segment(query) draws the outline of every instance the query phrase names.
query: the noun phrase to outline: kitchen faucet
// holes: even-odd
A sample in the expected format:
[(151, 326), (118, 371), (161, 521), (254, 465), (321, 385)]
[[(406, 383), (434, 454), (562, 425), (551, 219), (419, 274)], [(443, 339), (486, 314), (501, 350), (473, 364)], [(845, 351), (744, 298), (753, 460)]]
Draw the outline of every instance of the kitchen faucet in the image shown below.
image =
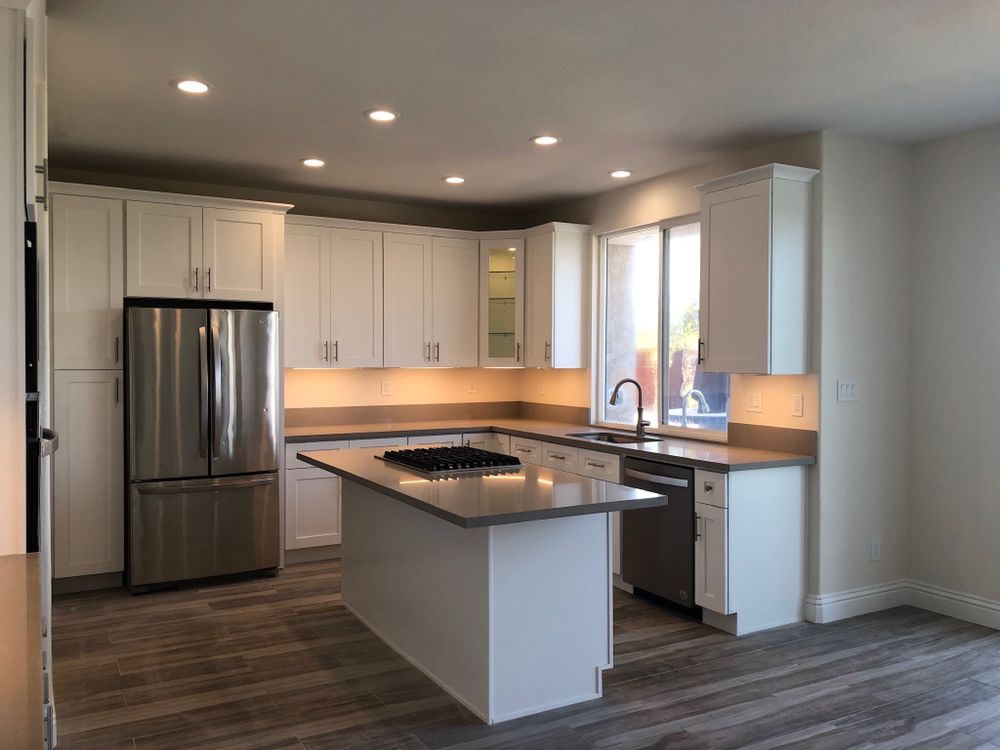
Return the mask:
[(682, 426), (687, 427), (687, 404), (688, 398), (694, 398), (699, 402), (698, 413), (706, 413), (710, 412), (710, 408), (704, 394), (699, 390), (693, 388), (688, 391), (680, 395), (682, 415)]
[(645, 427), (649, 425), (649, 422), (643, 420), (643, 409), (642, 386), (637, 380), (630, 378), (624, 378), (615, 385), (609, 401), (610, 405), (616, 405), (618, 400), (619, 392), (622, 386), (627, 383), (631, 383), (635, 385), (637, 390), (637, 416), (636, 435), (639, 440), (643, 439), (645, 432)]

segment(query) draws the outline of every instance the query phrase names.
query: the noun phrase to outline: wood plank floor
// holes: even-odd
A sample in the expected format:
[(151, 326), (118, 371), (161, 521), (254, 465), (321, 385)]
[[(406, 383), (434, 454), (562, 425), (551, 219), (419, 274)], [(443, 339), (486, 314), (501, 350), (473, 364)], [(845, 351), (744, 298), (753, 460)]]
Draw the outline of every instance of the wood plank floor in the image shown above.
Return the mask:
[(135, 596), (119, 591), (60, 596), (54, 604), (55, 687), (61, 748), (131, 749), (270, 750), (353, 748), (358, 750), (648, 748), (947, 748), (953, 750), (1000, 748), (1000, 632), (910, 608), (901, 608), (828, 625), (796, 625), (737, 639), (622, 594), (615, 599), (615, 669), (605, 673), (605, 698), (488, 728), (367, 631), (339, 603), (339, 561), (292, 566), (277, 577)]

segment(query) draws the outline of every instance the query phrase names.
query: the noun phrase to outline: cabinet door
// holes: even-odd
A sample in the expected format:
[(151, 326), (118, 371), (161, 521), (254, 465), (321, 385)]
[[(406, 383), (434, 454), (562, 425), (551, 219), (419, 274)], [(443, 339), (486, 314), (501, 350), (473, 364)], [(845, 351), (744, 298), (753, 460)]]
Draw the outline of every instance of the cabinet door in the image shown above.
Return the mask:
[(407, 440), (408, 446), (422, 446), (426, 447), (433, 446), (462, 446), (462, 434), (442, 434), (437, 435), (410, 436)]
[(341, 543), (341, 479), (321, 468), (285, 470), (285, 549), (297, 549), (337, 544)]
[(516, 367), (524, 365), (523, 349), (524, 329), (524, 240), (497, 239), (480, 241), (480, 316), (479, 362), (481, 366), (493, 366)]
[(54, 576), (61, 577), (123, 571), (124, 505), (123, 468), (123, 417), (121, 399), (121, 373), (117, 371), (57, 371), (55, 375), (54, 407), (55, 427), (60, 436), (59, 450), (53, 455), (54, 471), (53, 501), (54, 517)]
[(330, 230), (322, 227), (285, 225), (285, 257), (283, 326), (284, 334), (284, 367), (320, 368), (329, 366), (330, 358), (331, 275), (330, 264)]
[(55, 369), (121, 369), (122, 314), (124, 290), (123, 243), (123, 205), (121, 200), (58, 195), (53, 197), (52, 229), (53, 295), (53, 356)]
[(463, 434), (463, 444), (467, 446), (495, 452), (510, 455), (510, 436), (499, 433), (489, 432), (487, 433), (467, 433)]
[(137, 201), (126, 201), (126, 292), (128, 296), (183, 298), (202, 298), (205, 270), (202, 264), (202, 209), (188, 206)]
[(478, 243), (474, 240), (434, 237), (433, 241), (431, 294), (433, 361), (434, 366), (453, 367), (476, 367), (478, 363), (478, 322), (479, 260)]
[(332, 294), (330, 301), (332, 312), (331, 335), (331, 363), (333, 367), (355, 368), (360, 367), (383, 367), (383, 240), (380, 232), (333, 229), (331, 251), (332, 263)]
[(579, 473), (593, 478), (616, 483), (620, 483), (620, 459), (618, 455), (581, 449), (579, 453)]
[(542, 465), (552, 468), (574, 473), (579, 473), (579, 449), (556, 444), (542, 443), (541, 460)]
[(203, 230), (204, 265), (206, 269), (203, 294), (206, 299), (268, 302), (274, 301), (275, 215), (271, 213), (225, 209), (204, 209)]
[(698, 605), (721, 614), (730, 614), (728, 602), (728, 513), (726, 509), (700, 503), (696, 503), (695, 584), (695, 600)]
[(405, 447), (407, 444), (407, 438), (403, 436), (391, 436), (387, 437), (358, 439), (349, 440), (350, 448), (384, 447), (389, 448)]
[(700, 327), (703, 341), (704, 371), (766, 374), (770, 371), (771, 179), (756, 182), (705, 194), (702, 199), (701, 254), (701, 277), (702, 281)]
[(417, 235), (384, 234), (384, 367), (415, 366), (431, 366), (431, 352), (430, 274), (432, 245), (431, 238)]
[(345, 440), (337, 441), (314, 441), (299, 443), (286, 443), (285, 450), (285, 470), (300, 469), (312, 469), (316, 468), (311, 464), (303, 462), (297, 458), (297, 453), (304, 452), (347, 449), (349, 446), (349, 441)]
[(525, 364), (529, 367), (551, 367), (552, 325), (552, 289), (553, 233), (546, 233), (529, 237), (526, 243), (526, 261), (527, 269), (525, 283)]
[(511, 455), (519, 458), (522, 463), (529, 464), (541, 465), (542, 444), (540, 441), (511, 436), (510, 442)]

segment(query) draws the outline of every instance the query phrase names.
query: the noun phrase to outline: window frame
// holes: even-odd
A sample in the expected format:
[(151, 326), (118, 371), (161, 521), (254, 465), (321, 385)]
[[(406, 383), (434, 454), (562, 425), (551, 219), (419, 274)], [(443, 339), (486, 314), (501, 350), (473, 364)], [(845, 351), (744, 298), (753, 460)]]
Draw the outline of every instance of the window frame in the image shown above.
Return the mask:
[(693, 213), (622, 229), (602, 232), (596, 236), (596, 298), (594, 308), (596, 316), (595, 337), (597, 355), (594, 359), (595, 374), (592, 407), (593, 422), (597, 426), (618, 430), (627, 429), (623, 424), (604, 420), (604, 395), (607, 390), (605, 357), (606, 353), (607, 245), (610, 238), (634, 232), (656, 230), (659, 245), (658, 304), (659, 324), (658, 347), (658, 385), (661, 403), (658, 403), (657, 426), (648, 428), (646, 433), (722, 443), (728, 443), (728, 410), (726, 430), (711, 430), (702, 428), (667, 425), (667, 384), (669, 376), (669, 362), (666, 355), (669, 342), (668, 307), (664, 296), (669, 288), (669, 247), (666, 237), (669, 229), (695, 223), (702, 224), (700, 213)]

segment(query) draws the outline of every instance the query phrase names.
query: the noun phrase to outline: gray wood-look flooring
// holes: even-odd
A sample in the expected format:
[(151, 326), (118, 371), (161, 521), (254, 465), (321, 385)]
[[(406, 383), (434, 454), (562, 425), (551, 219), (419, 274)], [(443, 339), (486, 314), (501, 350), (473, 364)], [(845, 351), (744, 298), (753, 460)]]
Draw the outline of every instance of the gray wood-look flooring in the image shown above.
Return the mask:
[(61, 748), (132, 749), (271, 750), (352, 748), (363, 750), (574, 748), (934, 748), (995, 750), (1000, 747), (1000, 632), (914, 609), (901, 608), (827, 625), (800, 624), (737, 639), (619, 593), (615, 611), (615, 668), (605, 673), (605, 698), (488, 728), (382, 643), (340, 605), (338, 560), (293, 566), (279, 576), (135, 596), (119, 590), (57, 597), (54, 606), (55, 685)]

